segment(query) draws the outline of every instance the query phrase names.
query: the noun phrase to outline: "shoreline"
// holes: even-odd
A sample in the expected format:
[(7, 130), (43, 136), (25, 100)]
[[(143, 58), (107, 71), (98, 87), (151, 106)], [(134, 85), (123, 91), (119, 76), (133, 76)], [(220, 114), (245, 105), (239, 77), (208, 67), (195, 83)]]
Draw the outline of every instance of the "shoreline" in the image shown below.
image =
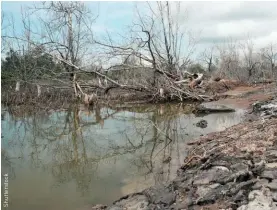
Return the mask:
[[(137, 106), (142, 106), (146, 104), (188, 103), (194, 103), (198, 104), (203, 103), (216, 103), (219, 101), (228, 105), (235, 103), (237, 99), (242, 101), (241, 104), (244, 108), (249, 105), (244, 102), (245, 97), (249, 98), (250, 100), (254, 101), (258, 99), (264, 100), (268, 99), (268, 94), (264, 94), (265, 90), (270, 90), (276, 86), (276, 83), (271, 83), (267, 84), (260, 84), (256, 86), (243, 85), (235, 86), (231, 86), (231, 84), (229, 88), (224, 87), (225, 89), (220, 85), (213, 87), (213, 93), (207, 86), (208, 100), (200, 101), (189, 99), (182, 101), (175, 100), (153, 101), (151, 96), (137, 92), (129, 92), (131, 91), (123, 92), (120, 90), (116, 91), (112, 94), (107, 95), (103, 96), (99, 96), (94, 103), (90, 106), (84, 105), (81, 99), (74, 98), (70, 92), (64, 91), (44, 92), (44, 90), (38, 98), (36, 92), (32, 91), (24, 91), (16, 92), (8, 90), (3, 92), (2, 91), (1, 102), (4, 106), (19, 107), (24, 106), (22, 107), (34, 106), (41, 109), (54, 109), (67, 108), (74, 104), (84, 106), (88, 108), (92, 108), (95, 106), (124, 107)], [(255, 100), (250, 97), (254, 95), (258, 95)], [(198, 89), (195, 93), (202, 91), (202, 89)]]
[[(112, 206), (97, 205), (91, 209), (107, 209), (111, 210), (120, 209), (186, 209), (197, 210), (204, 209), (208, 210), (223, 209), (230, 210), (234, 209), (245, 210), (272, 210), (277, 209), (277, 133), (276, 129), (277, 123), (277, 116), (264, 117), (262, 109), (257, 109), (257, 105), (261, 107), (268, 99), (267, 95), (263, 100), (252, 107), (253, 111), (247, 113), (243, 122), (228, 128), (223, 131), (211, 133), (201, 137), (188, 143), (190, 147), (188, 156), (185, 158), (183, 166), (177, 172), (177, 177), (172, 181), (169, 184), (151, 187), (141, 192), (131, 194), (123, 197), (114, 202)], [(272, 102), (277, 103), (277, 96)]]

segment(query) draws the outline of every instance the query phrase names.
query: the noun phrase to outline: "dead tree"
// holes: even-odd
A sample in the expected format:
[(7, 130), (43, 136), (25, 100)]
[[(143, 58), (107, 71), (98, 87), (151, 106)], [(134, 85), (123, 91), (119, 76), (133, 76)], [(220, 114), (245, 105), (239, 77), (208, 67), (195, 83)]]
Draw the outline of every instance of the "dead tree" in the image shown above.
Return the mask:
[(218, 62), (218, 67), (220, 75), (220, 78), (227, 77), (235, 78), (236, 79), (241, 80), (245, 80), (245, 72), (241, 71), (242, 70), (241, 66), (239, 50), (239, 46), (237, 42), (232, 40), (230, 40), (225, 41), (228, 43), (225, 43), (217, 47), (218, 53), (219, 51)]
[[(42, 40), (39, 44), (47, 49), (47, 51), (53, 53), (58, 54), (61, 58), (74, 65), (78, 65), (80, 60), (87, 52), (87, 38), (92, 36), (90, 28), (89, 28), (96, 18), (91, 13), (85, 6), (82, 2), (44, 2), (40, 6), (36, 6), (32, 9), (33, 14), (35, 12), (43, 11), (44, 16), (39, 19), (43, 28), (46, 32)], [(78, 96), (78, 89), (76, 86), (77, 76), (74, 67), (70, 66), (64, 64), (64, 68), (69, 76), (71, 82), (74, 89), (75, 96)]]
[(255, 69), (256, 71), (256, 67), (259, 63), (256, 59), (255, 61), (254, 46), (254, 42), (253, 44), (252, 40), (248, 39), (243, 43), (240, 44), (240, 49), (242, 50), (243, 54), (243, 58), (244, 64), (243, 62), (244, 67), (246, 70), (248, 74), (248, 79), (250, 79), (254, 74)]
[(261, 48), (261, 52), (262, 58), (266, 60), (270, 65), (270, 69), (272, 74), (277, 74), (277, 72), (274, 72), (275, 66), (276, 66), (277, 54), (277, 45), (273, 46), (275, 45), (271, 43), (269, 46), (262, 49)]
[[(166, 93), (172, 96), (176, 96), (181, 99), (181, 100), (192, 94), (181, 88), (189, 88), (178, 84), (178, 81), (183, 79), (184, 70), (190, 61), (190, 57), (194, 52), (196, 41), (194, 37), (181, 25), (180, 14), (180, 3), (175, 3), (177, 10), (173, 12), (172, 8), (174, 3), (164, 2), (158, 2), (156, 3), (146, 3), (148, 11), (145, 13), (136, 7), (136, 19), (131, 27), (130, 34), (123, 36), (125, 41), (116, 45), (109, 35), (106, 42), (100, 40), (96, 40), (95, 43), (107, 49), (107, 54), (113, 58), (125, 56), (125, 57), (134, 56), (139, 61), (134, 64), (119, 63), (117, 65), (122, 67), (122, 69), (132, 69), (142, 67), (144, 67), (146, 71), (150, 68), (154, 71), (153, 80), (148, 84), (144, 85), (147, 89), (152, 90), (153, 94), (159, 93), (162, 88), (164, 93), (159, 95), (165, 96)], [(140, 86), (142, 84), (136, 84)]]
[(210, 74), (212, 72), (212, 68), (214, 64), (213, 61), (214, 63), (214, 47), (211, 47), (211, 49), (207, 49), (199, 56), (201, 56), (200, 60), (202, 60), (207, 66), (207, 70)]
[[(178, 75), (179, 79), (182, 79), (183, 76), (181, 70), (181, 66), (185, 66), (188, 64), (190, 56), (193, 54), (195, 47), (196, 42), (194, 38), (191, 34), (184, 30), (184, 25), (180, 25), (180, 2), (174, 4), (167, 2), (157, 2), (156, 5), (148, 3), (149, 10), (148, 14), (142, 14), (141, 11), (137, 10), (137, 15), (138, 17), (135, 25), (134, 26), (134, 32), (136, 32), (137, 39), (141, 40), (141, 46), (140, 50), (148, 52), (151, 56), (150, 56), (152, 63), (155, 63), (159, 70), (169, 73), (172, 75)], [(143, 42), (143, 33), (147, 33), (148, 40), (145, 42)], [(177, 10), (174, 14), (171, 7), (176, 6)], [(137, 31), (135, 26), (140, 26), (141, 29), (137, 28)], [(186, 40), (188, 40), (188, 44), (184, 44)], [(147, 45), (143, 44), (147, 42)]]

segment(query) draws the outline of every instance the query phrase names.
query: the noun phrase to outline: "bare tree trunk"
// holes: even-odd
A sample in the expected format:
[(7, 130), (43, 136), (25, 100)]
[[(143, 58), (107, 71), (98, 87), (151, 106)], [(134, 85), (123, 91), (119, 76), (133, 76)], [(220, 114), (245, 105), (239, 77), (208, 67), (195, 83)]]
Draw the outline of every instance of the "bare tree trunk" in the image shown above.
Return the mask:
[(212, 61), (213, 57), (212, 59), (212, 54), (211, 56), (208, 63), (208, 72), (211, 73)]
[(161, 88), (159, 90), (160, 97), (162, 97), (163, 99), (164, 95), (164, 90), (165, 89)]
[[(72, 13), (70, 10), (68, 13), (68, 39), (69, 57), (69, 62), (75, 65), (74, 53), (73, 46), (73, 32), (72, 17)], [(78, 94), (76, 84), (76, 75), (74, 66), (71, 66), (70, 69), (71, 73), (71, 77), (73, 85), (75, 96), (76, 97), (78, 97)]]
[(40, 97), (41, 93), (41, 86), (37, 84), (37, 97)]
[(20, 91), (20, 81), (18, 81), (17, 80), (16, 85), (15, 91), (18, 92)]
[(76, 74), (74, 74), (73, 77), (73, 81), (72, 82), (74, 90), (75, 96), (76, 97), (78, 97), (78, 94), (76, 84)]

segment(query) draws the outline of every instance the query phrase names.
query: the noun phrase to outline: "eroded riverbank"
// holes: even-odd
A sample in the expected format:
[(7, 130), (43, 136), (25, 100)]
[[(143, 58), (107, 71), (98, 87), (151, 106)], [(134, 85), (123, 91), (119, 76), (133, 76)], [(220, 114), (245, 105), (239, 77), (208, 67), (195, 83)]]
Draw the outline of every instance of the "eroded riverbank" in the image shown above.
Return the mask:
[[(106, 209), (193, 209), (197, 210), (204, 209), (210, 210), (215, 209), (263, 210), (275, 210), (277, 207), (275, 202), (277, 202), (277, 167), (276, 163), (277, 159), (277, 147), (276, 149), (277, 136), (276, 131), (277, 119), (273, 119), (262, 122), (257, 121), (249, 123), (243, 123), (229, 128), (222, 132), (212, 134), (204, 138), (209, 144), (202, 143), (198, 148), (201, 152), (198, 151), (193, 148), (190, 155), (185, 159), (185, 163), (179, 171), (178, 177), (169, 184), (164, 186), (158, 186), (150, 188), (144, 191), (127, 196), (115, 201), (113, 205)], [(253, 143), (252, 147), (238, 147), (234, 149), (234, 143), (239, 145), (241, 141), (247, 143), (250, 137)], [(242, 132), (236, 140), (229, 145), (230, 135), (234, 134), (239, 128)]]
[(95, 206), (95, 209), (185, 209), (198, 210), (203, 209), (212, 210), (219, 209), (260, 210), (277, 210), (277, 121), (276, 116), (277, 110), (277, 99), (271, 101), (254, 104), (251, 116), (248, 114), (248, 119), (242, 123), (233, 126), (223, 131), (209, 134), (195, 141), (190, 142), (191, 147), (182, 167), (178, 171), (178, 177), (168, 184), (152, 187), (141, 192), (126, 196), (114, 202), (112, 206)]
[[(264, 122), (257, 121), (249, 123), (243, 123), (229, 128), (222, 132), (212, 134), (204, 138), (209, 144), (202, 143), (198, 148), (201, 152), (198, 151), (193, 148), (191, 154), (185, 159), (185, 163), (179, 171), (178, 177), (168, 185), (153, 187), (141, 192), (124, 197), (114, 203), (109, 209), (193, 209), (197, 210), (204, 209), (210, 210), (215, 209), (263, 210), (273, 210), (277, 209), (277, 163), (277, 135), (276, 131), (277, 119), (269, 119)], [(242, 131), (234, 142), (229, 143), (231, 136), (238, 130)], [(241, 142), (251, 144), (250, 147), (240, 147)], [(248, 142), (250, 137), (252, 143)], [(94, 209), (100, 209), (99, 207)]]

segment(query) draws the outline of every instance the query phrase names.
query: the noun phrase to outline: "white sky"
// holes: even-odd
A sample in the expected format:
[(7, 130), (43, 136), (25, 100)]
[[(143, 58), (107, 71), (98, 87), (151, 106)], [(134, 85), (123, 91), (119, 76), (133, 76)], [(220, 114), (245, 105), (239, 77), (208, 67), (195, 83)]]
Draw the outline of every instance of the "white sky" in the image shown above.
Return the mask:
[[(207, 1), (201, 2), (193, 1), (195, 2), (183, 1), (180, 10), (183, 17), (182, 21), (185, 27), (192, 31), (197, 36), (200, 38), (197, 47), (197, 52), (199, 52), (206, 48), (208, 48), (215, 44), (219, 45), (225, 42), (231, 37), (234, 40), (242, 41), (250, 37), (254, 42), (256, 48), (264, 47), (270, 43), (277, 43), (277, 14), (276, 10), (277, 6), (277, 2), (268, 2), (264, 1), (250, 2), (235, 1), (231, 2), (223, 1), (211, 2)], [(132, 23), (134, 15), (134, 6), (138, 4), (138, 8), (142, 8), (146, 5), (145, 2), (86, 2), (92, 11), (100, 14), (93, 28), (96, 35), (101, 37), (107, 30), (114, 33), (125, 33), (127, 26)], [(10, 13), (19, 18), (20, 18), (20, 8), (30, 4), (30, 2), (2, 2), (2, 10), (6, 13)]]

